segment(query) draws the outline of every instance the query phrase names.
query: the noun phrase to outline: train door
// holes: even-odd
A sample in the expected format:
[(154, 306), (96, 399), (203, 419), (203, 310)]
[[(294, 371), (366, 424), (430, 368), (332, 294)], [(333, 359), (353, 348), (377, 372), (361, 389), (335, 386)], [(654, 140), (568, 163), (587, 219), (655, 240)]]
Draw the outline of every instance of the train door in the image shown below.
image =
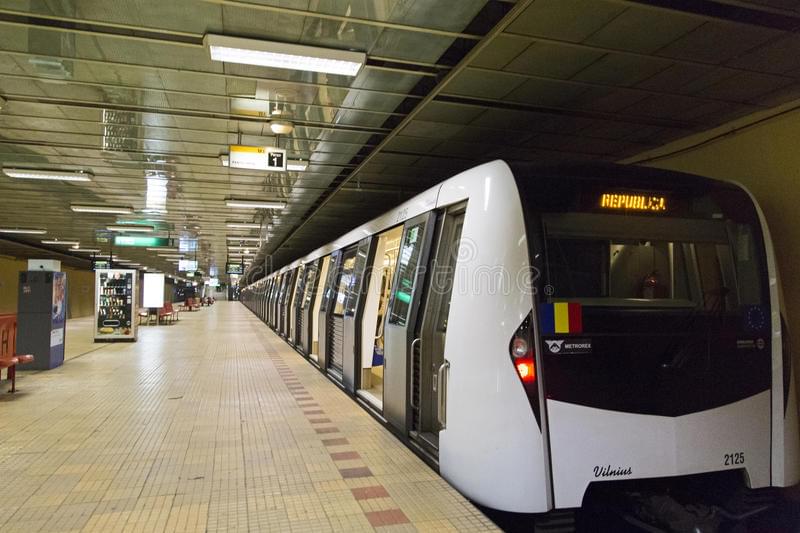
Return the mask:
[(336, 276), (334, 286), (334, 294), (331, 311), (328, 315), (326, 342), (327, 372), (338, 382), (343, 382), (345, 344), (344, 323), (345, 312), (349, 289), (355, 275), (356, 262), (358, 251), (358, 245), (353, 245), (343, 251), (341, 261), (341, 265)]
[(324, 286), (321, 296), (321, 303), (318, 318), (318, 356), (317, 361), (320, 369), (328, 369), (329, 347), (329, 317), (332, 313), (333, 309), (333, 302), (336, 291), (336, 283), (341, 262), (342, 250), (337, 250), (331, 254)]
[(323, 303), (329, 273), (332, 262), (331, 255), (323, 257), (319, 270), (317, 286), (313, 294), (311, 306), (312, 306), (311, 314), (312, 320), (310, 351), (309, 357), (313, 362), (318, 363), (323, 343), (324, 345), (324, 317), (323, 312), (324, 308)]
[(410, 351), (409, 387), (411, 415), (409, 436), (429, 455), (438, 459), (439, 449), (439, 433), (446, 425), (446, 386), (449, 363), (444, 358), (448, 316), (465, 210), (464, 204), (448, 210), (439, 220), (434, 248), (429, 266), (430, 275), (420, 301), (421, 309), (415, 328), (416, 335)]
[(279, 316), (279, 303), (281, 291), (283, 283), (284, 274), (280, 274), (276, 276), (276, 284), (272, 300), (272, 312), (273, 316), (272, 327), (275, 332), (278, 332)]
[(297, 345), (297, 333), (299, 306), (300, 298), (299, 293), (302, 289), (305, 273), (305, 265), (301, 265), (296, 269), (296, 273), (294, 282), (290, 296), (289, 309), (289, 318), (288, 339), (291, 345)]
[(267, 324), (270, 324), (270, 318), (271, 320), (270, 311), (270, 307), (271, 297), (274, 286), (274, 278), (269, 278), (265, 298), (265, 304), (264, 302), (265, 310), (265, 319), (264, 319)]
[(364, 310), (360, 306), (362, 291), (371, 244), (371, 237), (367, 237), (358, 243), (352, 272), (345, 286), (346, 295), (343, 322), (343, 384), (348, 392), (355, 392), (356, 378), (356, 354), (359, 350), (362, 329), (360, 319)]
[(419, 267), (426, 264), (434, 227), (435, 212), (428, 212), (405, 222), (402, 235), (384, 333), (384, 386), (383, 413), (388, 422), (405, 433), (409, 429), (407, 403), (409, 399), (408, 368), (408, 353), (415, 341), (414, 332), (421, 288), (424, 281), (425, 269)]
[(393, 280), (403, 227), (399, 226), (377, 235), (375, 242), (375, 249), (371, 269), (371, 276), (367, 283), (361, 325), (360, 357), (357, 365), (360, 371), (357, 394), (379, 412), (383, 412), (384, 350), (385, 343), (384, 334), (384, 326), (390, 298), (391, 285)]
[(280, 335), (286, 338), (288, 331), (288, 302), (295, 271), (288, 271), (285, 275), (283, 290), (280, 305), (281, 318), (280, 325)]
[(301, 352), (307, 356), (311, 353), (312, 319), (311, 313), (313, 306), (313, 296), (315, 292), (317, 283), (317, 274), (319, 269), (320, 259), (316, 259), (307, 265), (304, 284), (299, 308), (298, 323), (298, 337), (297, 342)]

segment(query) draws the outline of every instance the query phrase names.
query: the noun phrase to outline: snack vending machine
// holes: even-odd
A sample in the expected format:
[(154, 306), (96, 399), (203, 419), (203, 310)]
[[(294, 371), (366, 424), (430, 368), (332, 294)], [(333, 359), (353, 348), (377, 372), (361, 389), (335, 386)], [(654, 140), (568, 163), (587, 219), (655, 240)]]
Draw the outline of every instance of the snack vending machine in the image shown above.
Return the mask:
[(132, 342), (136, 340), (136, 313), (137, 271), (126, 269), (97, 269), (96, 273), (95, 304), (95, 342), (112, 341), (128, 341)]

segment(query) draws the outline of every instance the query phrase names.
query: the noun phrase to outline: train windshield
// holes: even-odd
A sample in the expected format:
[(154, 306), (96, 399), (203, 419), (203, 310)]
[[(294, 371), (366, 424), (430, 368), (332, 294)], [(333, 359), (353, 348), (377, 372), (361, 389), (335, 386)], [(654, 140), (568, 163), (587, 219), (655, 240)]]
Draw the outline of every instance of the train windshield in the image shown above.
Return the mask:
[[(539, 182), (540, 188), (523, 188), (525, 201), (538, 216), (529, 220), (536, 245), (532, 259), (537, 271), (538, 314), (548, 398), (610, 410), (665, 416), (678, 416), (729, 404), (770, 388), (771, 317), (765, 247), (757, 210), (749, 196), (739, 188), (688, 176), (682, 180), (630, 181), (621, 186), (616, 180), (569, 178)], [(570, 344), (563, 339), (578, 339)]]
[(602, 306), (696, 308), (721, 312), (734, 310), (742, 306), (759, 305), (762, 301), (761, 270), (755, 229), (752, 225), (723, 219), (704, 220), (673, 218), (655, 218), (582, 213), (575, 214), (545, 215), (544, 221), (546, 257), (546, 293), (556, 300), (580, 302), (584, 305)]

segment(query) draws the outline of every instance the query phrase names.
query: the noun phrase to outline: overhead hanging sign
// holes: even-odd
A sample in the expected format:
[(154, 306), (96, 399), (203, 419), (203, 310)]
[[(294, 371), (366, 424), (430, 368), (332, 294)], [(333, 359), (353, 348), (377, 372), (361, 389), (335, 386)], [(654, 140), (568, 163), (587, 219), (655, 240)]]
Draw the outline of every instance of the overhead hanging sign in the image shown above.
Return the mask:
[(163, 237), (141, 236), (134, 236), (118, 235), (114, 237), (114, 245), (117, 246), (144, 247), (166, 247), (170, 246), (170, 239)]
[(253, 170), (282, 171), (286, 171), (286, 150), (277, 148), (235, 145), (231, 145), (229, 149), (229, 167)]

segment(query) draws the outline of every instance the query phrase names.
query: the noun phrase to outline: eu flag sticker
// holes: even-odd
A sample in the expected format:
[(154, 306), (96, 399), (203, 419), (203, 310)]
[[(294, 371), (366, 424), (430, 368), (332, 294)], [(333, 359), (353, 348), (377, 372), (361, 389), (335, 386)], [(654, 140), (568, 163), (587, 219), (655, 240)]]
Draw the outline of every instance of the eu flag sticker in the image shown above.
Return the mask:
[(769, 327), (769, 313), (765, 305), (748, 305), (743, 307), (743, 329), (748, 333), (759, 333), (768, 331)]
[(583, 332), (582, 315), (582, 306), (578, 303), (559, 302), (559, 303), (540, 304), (540, 317), (542, 333), (546, 335), (559, 334), (578, 334)]

